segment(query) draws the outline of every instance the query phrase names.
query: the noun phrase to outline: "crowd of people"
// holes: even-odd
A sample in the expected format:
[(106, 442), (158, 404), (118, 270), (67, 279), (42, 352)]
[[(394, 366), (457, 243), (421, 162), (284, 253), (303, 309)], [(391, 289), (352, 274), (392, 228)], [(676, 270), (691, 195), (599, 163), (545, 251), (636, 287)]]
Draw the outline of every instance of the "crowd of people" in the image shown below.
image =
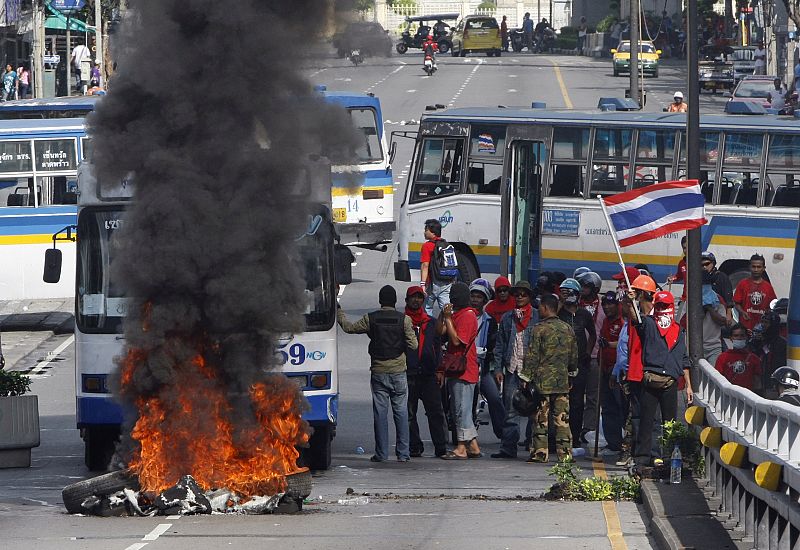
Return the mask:
[[(587, 436), (601, 426), (606, 445), (602, 455), (616, 458), (618, 466), (645, 467), (661, 462), (658, 437), (662, 423), (676, 418), (679, 410), (693, 402), (686, 338), (685, 291), (677, 305), (671, 284), (686, 282), (686, 238), (682, 242), (684, 253), (673, 276), (661, 287), (645, 265), (630, 266), (613, 276), (616, 288), (602, 292), (603, 279), (588, 267), (579, 267), (570, 276), (557, 272), (542, 272), (535, 283), (498, 277), (493, 283), (481, 278), (462, 283), (447, 256), (452, 248), (441, 236), (441, 223), (433, 218), (425, 223), (426, 242), (421, 249), (421, 283), (406, 289), (404, 312), (396, 309), (397, 293), (390, 284), (379, 292), (380, 308), (352, 324), (340, 308), (337, 320), (345, 332), (369, 334), (375, 444), (374, 463), (389, 460), (389, 409), (394, 419), (396, 437), (395, 454), (399, 462), (422, 456), (425, 450), (418, 423), (419, 403), (423, 404), (435, 456), (448, 460), (467, 460), (483, 457), (478, 440), (476, 413), (481, 397), (488, 409), (489, 423), (501, 446), (490, 458), (513, 461), (524, 448), (528, 462), (545, 463), (553, 452), (559, 459), (573, 455), (573, 449), (590, 443)], [(703, 251), (703, 354), (730, 382), (767, 396), (800, 405), (800, 375), (786, 365), (786, 300), (778, 300), (766, 274), (764, 257), (754, 254), (750, 260), (750, 275), (734, 286), (726, 274), (718, 270), (713, 253)], [(519, 408), (517, 401), (522, 393), (534, 402), (533, 412)], [(452, 434), (454, 448), (448, 450), (448, 434)]]

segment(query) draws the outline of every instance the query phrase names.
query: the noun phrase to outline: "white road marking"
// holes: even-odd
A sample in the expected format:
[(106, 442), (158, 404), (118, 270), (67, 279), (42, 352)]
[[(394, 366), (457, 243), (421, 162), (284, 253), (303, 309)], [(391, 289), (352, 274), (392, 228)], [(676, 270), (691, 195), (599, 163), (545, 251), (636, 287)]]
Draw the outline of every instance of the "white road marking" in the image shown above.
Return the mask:
[(363, 91), (367, 93), (387, 80), (391, 76), (397, 73), (402, 70), (406, 66), (403, 64), (385, 76), (380, 80), (375, 83)]
[(140, 550), (145, 547), (146, 547), (148, 543), (136, 543), (132, 545), (131, 545), (124, 550)]
[(516, 93), (519, 91), (515, 89), (509, 89), (508, 92), (511, 93)]
[(180, 515), (169, 515), (171, 516), (167, 516), (166, 519), (171, 520), (178, 520), (182, 518), (182, 516)]
[(149, 534), (145, 535), (142, 539), (144, 541), (155, 541), (171, 527), (172, 527), (172, 524), (160, 524), (152, 530)]
[(60, 353), (61, 353), (75, 341), (74, 335), (72, 335), (54, 350), (47, 355), (47, 359), (39, 363), (27, 373), (30, 377), (41, 376), (45, 369), (49, 366), (51, 362), (57, 358)]
[(341, 298), (341, 297), (344, 293), (345, 289), (346, 289), (347, 285), (340, 285), (339, 288), (338, 297)]
[(333, 80), (337, 81), (350, 82), (353, 80), (351, 78), (347, 77), (338, 77)]
[(322, 68), (310, 74), (309, 77), (313, 77), (327, 70), (329, 68)]
[(41, 500), (34, 499), (26, 497), (23, 497), (23, 500), (25, 500), (39, 504), (43, 506), (50, 507), (54, 507), (54, 505), (48, 503), (48, 502)]
[(407, 93), (414, 93), (418, 90), (414, 89), (411, 89), (407, 90)]
[(516, 78), (519, 76), (515, 74), (508, 74), (510, 75), (506, 75), (510, 78)]

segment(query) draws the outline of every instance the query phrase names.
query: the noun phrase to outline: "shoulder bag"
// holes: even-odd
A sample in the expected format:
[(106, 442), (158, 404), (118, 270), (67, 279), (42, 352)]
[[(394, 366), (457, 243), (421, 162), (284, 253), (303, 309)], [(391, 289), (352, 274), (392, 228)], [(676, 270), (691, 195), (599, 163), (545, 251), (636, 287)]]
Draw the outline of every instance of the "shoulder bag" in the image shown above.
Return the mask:
[(441, 368), (444, 373), (445, 377), (452, 378), (459, 378), (466, 372), (467, 366), (467, 355), (470, 348), (471, 348), (477, 337), (477, 334), (473, 337), (462, 353), (457, 354), (447, 353), (442, 357), (441, 364)]

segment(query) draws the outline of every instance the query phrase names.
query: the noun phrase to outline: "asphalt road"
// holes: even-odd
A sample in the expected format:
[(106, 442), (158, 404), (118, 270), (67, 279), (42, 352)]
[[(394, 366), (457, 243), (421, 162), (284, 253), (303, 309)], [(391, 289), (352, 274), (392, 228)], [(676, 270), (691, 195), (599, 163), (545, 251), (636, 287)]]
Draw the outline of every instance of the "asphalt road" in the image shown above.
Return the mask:
[[(484, 458), (462, 462), (446, 462), (429, 456), (406, 463), (370, 464), (373, 444), (366, 337), (342, 335), (340, 342), (340, 422), (333, 449), (333, 468), (315, 476), (311, 502), (302, 514), (290, 516), (235, 517), (227, 516), (104, 519), (66, 515), (59, 494), (63, 486), (89, 476), (83, 465), (83, 445), (74, 426), (74, 349), (67, 334), (45, 338), (35, 333), (14, 333), (4, 336), (6, 349), (11, 345), (14, 370), (37, 369), (32, 389), (39, 397), (43, 444), (33, 452), (32, 468), (0, 471), (0, 524), (5, 548), (48, 549), (108, 549), (113, 550), (202, 549), (244, 545), (287, 548), (395, 548), (578, 549), (651, 549), (640, 507), (632, 503), (611, 504), (546, 502), (538, 499), (552, 481), (544, 465), (527, 465), (523, 460), (502, 462), (487, 457), (499, 447), (487, 426), (479, 431)], [(623, 96), (628, 79), (612, 77), (610, 61), (566, 56), (507, 55), (500, 58), (439, 56), (439, 71), (432, 78), (423, 75), (419, 53), (385, 59), (370, 59), (357, 69), (344, 60), (326, 58), (313, 61), (306, 71), (312, 81), (334, 90), (374, 92), (382, 102), (387, 131), (413, 129), (426, 105), (437, 103), (453, 106), (503, 105), (520, 106), (543, 100), (550, 107), (596, 108), (599, 96)], [(354, 283), (345, 289), (340, 304), (352, 318), (376, 307), (378, 289), (389, 282), (393, 246), (388, 253), (358, 251)], [(685, 90), (684, 71), (678, 64), (666, 63), (659, 79), (645, 79), (649, 111), (658, 111), (669, 102), (674, 90)], [(411, 141), (401, 139), (394, 168), (398, 210), (410, 163)], [(369, 504), (355, 506), (338, 505), (347, 488), (369, 495)], [(703, 111), (721, 110), (722, 98), (703, 97)], [(583, 459), (580, 464), (586, 474), (601, 467)], [(354, 452), (359, 445), (368, 451), (364, 454)]]

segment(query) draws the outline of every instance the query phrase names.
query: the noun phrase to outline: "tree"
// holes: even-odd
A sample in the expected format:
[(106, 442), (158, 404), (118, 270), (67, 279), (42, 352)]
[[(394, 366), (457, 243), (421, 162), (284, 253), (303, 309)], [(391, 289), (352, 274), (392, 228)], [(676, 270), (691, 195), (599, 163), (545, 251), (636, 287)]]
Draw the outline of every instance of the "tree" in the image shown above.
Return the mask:
[(783, 0), (783, 2), (789, 17), (795, 24), (800, 29), (800, 0)]

